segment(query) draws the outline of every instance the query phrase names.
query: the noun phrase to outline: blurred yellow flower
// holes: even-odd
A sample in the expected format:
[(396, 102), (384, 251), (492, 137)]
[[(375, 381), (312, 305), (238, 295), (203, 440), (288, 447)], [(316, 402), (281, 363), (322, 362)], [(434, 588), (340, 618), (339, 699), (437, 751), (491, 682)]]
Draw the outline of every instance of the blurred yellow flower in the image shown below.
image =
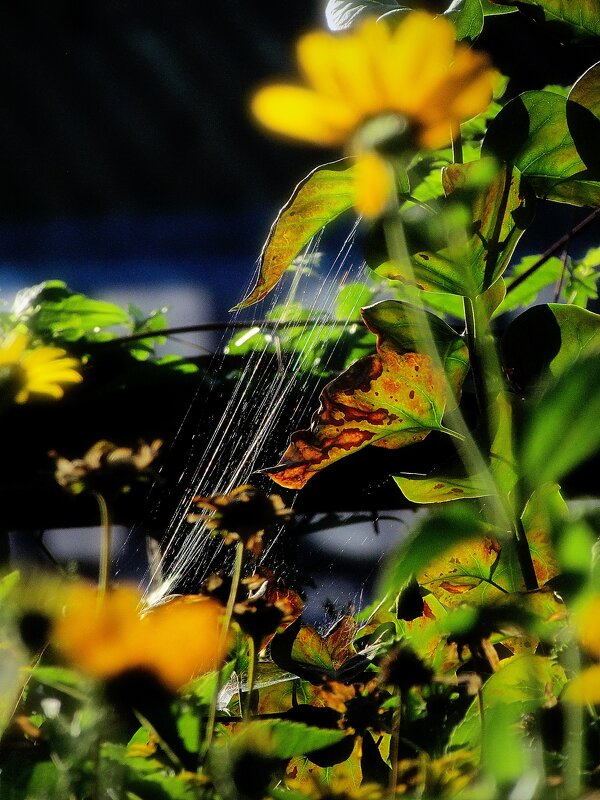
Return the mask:
[[(264, 86), (252, 97), (251, 108), (258, 121), (275, 133), (323, 146), (346, 146), (352, 156), (364, 154), (365, 142), (358, 142), (367, 125), (380, 124), (386, 136), (408, 133), (414, 146), (433, 149), (446, 145), (459, 130), (460, 123), (482, 112), (490, 102), (496, 75), (487, 56), (455, 41), (455, 32), (450, 20), (420, 11), (408, 13), (393, 31), (385, 22), (369, 18), (351, 31), (338, 36), (320, 30), (308, 33), (298, 41), (297, 59), (307, 85), (276, 84)], [(373, 217), (384, 209), (387, 197), (382, 198), (381, 188), (386, 180), (380, 164), (372, 159), (359, 165), (358, 211)], [(372, 190), (363, 195), (365, 184)]]
[[(600, 661), (600, 597), (595, 597), (585, 604), (574, 616), (574, 622), (578, 640), (586, 652)], [(584, 669), (568, 684), (564, 694), (565, 699), (576, 703), (589, 704), (600, 704), (600, 662)]]
[(64, 395), (63, 384), (82, 382), (82, 377), (78, 370), (81, 363), (75, 358), (67, 356), (66, 351), (61, 348), (49, 346), (29, 347), (30, 339), (26, 334), (12, 331), (0, 343), (0, 385), (9, 386), (15, 402), (21, 404), (27, 402), (31, 394), (42, 394), (58, 399)]
[(194, 595), (173, 598), (142, 613), (140, 609), (140, 596), (133, 587), (124, 586), (114, 587), (100, 600), (96, 586), (89, 584), (76, 584), (66, 591), (62, 612), (56, 621), (51, 638), (52, 644), (70, 664), (96, 679), (110, 679), (131, 669), (145, 669), (152, 673), (169, 689), (175, 691), (195, 677), (219, 667), (225, 659), (228, 643), (221, 637), (223, 606), (213, 599)]

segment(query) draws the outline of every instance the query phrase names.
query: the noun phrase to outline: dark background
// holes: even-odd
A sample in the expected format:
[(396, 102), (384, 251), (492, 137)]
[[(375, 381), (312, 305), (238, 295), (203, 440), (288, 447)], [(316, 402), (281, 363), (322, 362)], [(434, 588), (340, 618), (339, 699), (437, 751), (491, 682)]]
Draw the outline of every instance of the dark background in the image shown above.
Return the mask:
[[(72, 289), (126, 303), (132, 299), (146, 311), (168, 304), (171, 324), (227, 320), (229, 307), (242, 297), (274, 215), (300, 179), (316, 165), (340, 156), (335, 152), (281, 142), (259, 131), (247, 114), (248, 96), (261, 82), (294, 74), (293, 43), (301, 32), (324, 23), (323, 5), (316, 0), (281, 3), (243, 0), (210, 3), (199, 0), (5, 0), (0, 12), (0, 298), (8, 303), (16, 290), (46, 279), (63, 278)], [(596, 44), (571, 42), (564, 31), (519, 13), (489, 19), (477, 46), (489, 50), (498, 68), (510, 77), (509, 95), (551, 83), (569, 84), (600, 57)], [(323, 551), (330, 575), (337, 575), (337, 597), (354, 597), (357, 587), (374, 577), (378, 557), (396, 539), (398, 523), (382, 524), (380, 540), (367, 533), (336, 532), (302, 547), (314, 570)], [(522, 241), (525, 251), (540, 251), (590, 211), (547, 203)], [(587, 232), (586, 243), (598, 241), (598, 224)], [(91, 551), (95, 560), (97, 534), (90, 533)], [(349, 586), (340, 588), (341, 573), (349, 578)], [(177, 425), (185, 409), (170, 417)], [(62, 548), (69, 554), (73, 539)]]
[[(64, 278), (76, 291), (99, 292), (111, 287), (201, 285), (209, 289), (211, 317), (223, 319), (230, 305), (240, 298), (275, 213), (300, 179), (318, 163), (337, 157), (338, 153), (279, 141), (258, 130), (247, 114), (248, 94), (263, 81), (294, 74), (293, 43), (300, 33), (324, 22), (324, 5), (318, 1), (289, 3), (240, 0), (208, 4), (194, 0), (85, 0), (34, 0), (26, 3), (6, 0), (0, 12), (0, 289), (2, 294), (46, 278)], [(485, 31), (477, 45), (489, 50), (499, 68), (511, 77), (510, 94), (554, 82), (570, 83), (600, 56), (595, 44), (569, 42), (564, 31), (517, 13), (487, 19)], [(554, 206), (550, 216), (560, 225), (564, 208)], [(567, 211), (564, 227), (580, 214)]]

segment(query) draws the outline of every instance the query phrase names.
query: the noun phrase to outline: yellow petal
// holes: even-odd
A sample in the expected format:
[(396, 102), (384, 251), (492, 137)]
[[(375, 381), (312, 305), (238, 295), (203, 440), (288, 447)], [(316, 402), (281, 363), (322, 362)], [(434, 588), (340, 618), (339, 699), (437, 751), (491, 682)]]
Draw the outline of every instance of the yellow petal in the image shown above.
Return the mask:
[(251, 105), (253, 114), (265, 127), (278, 134), (325, 146), (341, 146), (355, 126), (357, 120), (356, 113), (340, 102), (335, 102), (308, 89), (286, 85), (270, 85), (261, 90), (252, 98)]
[(574, 620), (580, 642), (586, 651), (597, 658), (600, 658), (600, 597), (594, 597), (591, 601), (586, 603), (576, 614)]
[(375, 65), (378, 54), (389, 43), (389, 32), (387, 26), (368, 18), (353, 31), (340, 37), (322, 32), (309, 33), (298, 42), (298, 60), (301, 68), (316, 92), (347, 105), (355, 114), (357, 121), (386, 107), (389, 103), (383, 87), (379, 81)]
[(14, 331), (7, 335), (0, 345), (0, 364), (11, 364), (18, 363), (29, 342), (29, 337), (25, 334)]
[(388, 84), (393, 95), (395, 108), (400, 111), (410, 113), (420, 110), (426, 97), (445, 75), (452, 57), (455, 44), (455, 36), (452, 24), (443, 17), (434, 17), (424, 12), (416, 12), (407, 15), (394, 32), (393, 47), (385, 72)]
[(390, 165), (375, 153), (371, 152), (363, 155), (358, 158), (355, 165), (354, 204), (358, 213), (367, 219), (372, 219), (381, 215), (386, 209), (394, 191), (394, 177)]
[(28, 393), (44, 394), (52, 397), (56, 399), (60, 399), (65, 395), (63, 390), (57, 383), (50, 383), (46, 380), (40, 380), (38, 381), (28, 381), (27, 388)]
[(66, 356), (66, 352), (64, 349), (50, 346), (41, 346), (27, 352), (22, 356), (22, 361), (27, 364), (41, 364), (57, 360)]
[(564, 699), (579, 704), (600, 704), (600, 665), (594, 665), (585, 669), (571, 681), (565, 690), (564, 695)]

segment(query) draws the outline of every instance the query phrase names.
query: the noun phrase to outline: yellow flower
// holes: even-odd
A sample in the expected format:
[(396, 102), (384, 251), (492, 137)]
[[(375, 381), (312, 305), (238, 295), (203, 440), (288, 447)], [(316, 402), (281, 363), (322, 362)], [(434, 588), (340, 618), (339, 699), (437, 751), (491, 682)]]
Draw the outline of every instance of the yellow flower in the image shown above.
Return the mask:
[(61, 384), (78, 383), (83, 380), (78, 370), (80, 363), (76, 358), (67, 356), (66, 351), (61, 348), (49, 346), (29, 347), (30, 340), (26, 334), (13, 331), (0, 342), (0, 383), (9, 386), (15, 402), (21, 404), (27, 402), (31, 394), (44, 394), (59, 400), (65, 394)]
[[(414, 146), (436, 148), (446, 145), (459, 130), (459, 123), (482, 112), (490, 102), (496, 75), (487, 56), (455, 42), (455, 29), (447, 19), (416, 11), (406, 15), (394, 30), (373, 18), (368, 19), (351, 31), (337, 36), (320, 30), (306, 34), (297, 43), (297, 59), (307, 85), (274, 84), (263, 87), (254, 96), (251, 104), (254, 115), (264, 126), (275, 133), (323, 146), (346, 146), (352, 156), (363, 155), (365, 140), (373, 138), (373, 129), (368, 135), (365, 129), (377, 125), (382, 131), (375, 138), (408, 134)], [(381, 190), (386, 180), (380, 164), (371, 159), (359, 166), (359, 179), (371, 186), (371, 203), (359, 184), (357, 209), (373, 217), (383, 210), (387, 201)]]
[(96, 679), (110, 679), (132, 669), (145, 669), (152, 673), (169, 689), (175, 691), (195, 677), (217, 668), (225, 659), (228, 643), (221, 637), (223, 606), (215, 600), (200, 596), (176, 597), (141, 613), (139, 593), (132, 587), (122, 586), (113, 588), (100, 600), (96, 586), (85, 584), (77, 584), (67, 590), (61, 615), (56, 620), (50, 642), (70, 664)]
[(299, 40), (297, 51), (298, 61), (309, 88), (289, 85), (266, 86), (253, 97), (252, 106), (254, 114), (267, 128), (288, 136), (326, 146), (343, 146), (363, 123), (379, 115), (397, 114), (408, 119), (414, 130), (416, 141), (422, 147), (435, 148), (448, 143), (452, 132), (457, 132), (459, 123), (483, 111), (490, 102), (495, 75), (487, 56), (455, 42), (454, 28), (447, 19), (418, 11), (407, 15), (393, 31), (385, 23), (367, 19), (353, 31), (337, 36), (321, 31), (309, 33)]
[[(583, 605), (574, 615), (574, 622), (578, 640), (586, 652), (600, 660), (600, 597), (595, 597)], [(568, 684), (564, 694), (565, 699), (582, 704), (600, 704), (600, 662), (584, 669)]]

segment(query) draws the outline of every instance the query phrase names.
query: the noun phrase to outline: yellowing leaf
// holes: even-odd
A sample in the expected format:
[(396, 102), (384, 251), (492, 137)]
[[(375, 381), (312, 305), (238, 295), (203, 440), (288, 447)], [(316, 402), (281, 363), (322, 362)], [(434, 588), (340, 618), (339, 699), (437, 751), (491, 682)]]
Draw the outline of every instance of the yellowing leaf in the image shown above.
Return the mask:
[(433, 335), (436, 340), (451, 392), (447, 392), (446, 380), (433, 366), (430, 357), (419, 351), (419, 311), (410, 305), (394, 301), (384, 301), (361, 311), (370, 330), (378, 334), (377, 354), (360, 359), (322, 390), (320, 407), (309, 429), (298, 431), (292, 435), (291, 442), (278, 465), (264, 470), (278, 485), (300, 490), (317, 471), (369, 444), (394, 449), (422, 440), (433, 430), (443, 431), (442, 417), (448, 403), (454, 406), (468, 368), (467, 348), (461, 338), (439, 318), (429, 315)]
[[(464, 599), (463, 595), (481, 587), (483, 591), (478, 593), (477, 600), (483, 594), (487, 594), (490, 589), (499, 592), (489, 584), (500, 553), (500, 545), (494, 538), (487, 537), (477, 540), (471, 540), (453, 547), (452, 549), (430, 563), (418, 577), (419, 584), (428, 590), (442, 603), (451, 606)], [(468, 599), (474, 599), (471, 593)]]
[(344, 169), (342, 165), (348, 162), (343, 161), (319, 167), (309, 174), (295, 189), (291, 197), (281, 210), (272, 226), (260, 257), (260, 271), (256, 284), (250, 294), (237, 304), (233, 310), (245, 308), (263, 299), (277, 284), (294, 259), (313, 236), (320, 232), (323, 227), (352, 206), (354, 201), (354, 167)]
[[(413, 257), (416, 283), (420, 288), (430, 292), (444, 292), (474, 298), (482, 294), (494, 284), (506, 269), (517, 242), (532, 219), (534, 198), (522, 183), (519, 169), (506, 165), (502, 166), (484, 188), (475, 189), (470, 185), (483, 162), (476, 161), (466, 164), (453, 164), (443, 169), (443, 187), (449, 202), (463, 204), (468, 211), (469, 235), (464, 235), (464, 221), (461, 216), (459, 229), (451, 232), (447, 246), (435, 251), (417, 251)], [(403, 280), (402, 270), (395, 268), (392, 261), (379, 266), (376, 271), (388, 278)], [(503, 289), (501, 285), (492, 295), (489, 302), (493, 308), (500, 302)]]
[(430, 476), (418, 477), (394, 476), (394, 480), (397, 484), (406, 498), (412, 503), (434, 503), (447, 502), (459, 499), (483, 497), (490, 493), (482, 476), (476, 475), (469, 477)]

